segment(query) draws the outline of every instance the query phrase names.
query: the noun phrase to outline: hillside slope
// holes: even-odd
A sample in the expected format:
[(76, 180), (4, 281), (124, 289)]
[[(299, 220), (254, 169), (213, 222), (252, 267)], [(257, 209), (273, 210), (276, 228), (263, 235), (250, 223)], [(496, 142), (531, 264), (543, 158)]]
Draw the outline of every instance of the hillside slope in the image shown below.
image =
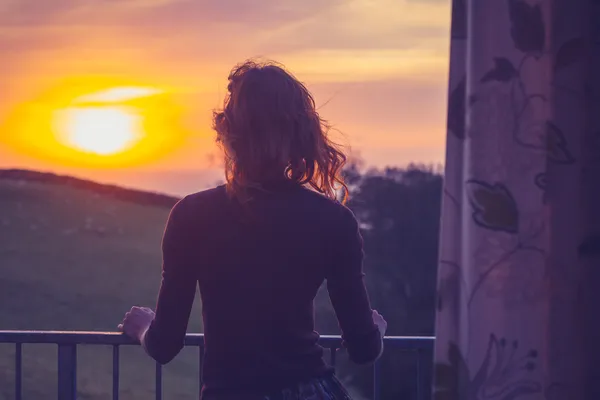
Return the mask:
[[(0, 330), (78, 330), (113, 331), (125, 312), (133, 305), (154, 306), (160, 275), (161, 262), (160, 241), (170, 208), (178, 200), (172, 197), (102, 185), (78, 179), (28, 171), (0, 171)], [(56, 399), (56, 346), (30, 345), (24, 347), (24, 399)], [(111, 387), (111, 349), (96, 346), (79, 348), (78, 385), (81, 399), (109, 399)], [(154, 382), (154, 366), (139, 347), (122, 349), (121, 366), (121, 396), (132, 400), (153, 398)], [(175, 361), (166, 367), (164, 390), (166, 399), (197, 399), (197, 349), (185, 349)], [(0, 400), (14, 399), (14, 351), (12, 345), (0, 345)], [(189, 332), (201, 332), (201, 305), (196, 300)], [(318, 315), (331, 315), (329, 302), (319, 301)]]
[[(160, 241), (169, 208), (176, 200), (161, 196), (162, 201), (152, 202), (158, 196), (117, 189), (76, 180), (68, 184), (44, 174), (13, 172), (12, 176), (0, 173), (0, 314), (0, 329), (113, 330), (124, 314), (133, 304), (153, 306), (159, 283), (161, 262)], [(56, 348), (37, 345), (24, 348), (24, 378), (25, 398), (37, 399), (56, 398)], [(109, 348), (82, 348), (79, 355), (79, 385), (82, 399), (107, 399), (110, 388), (111, 353)], [(153, 366), (137, 347), (123, 350), (122, 365), (122, 393), (127, 399), (150, 398), (153, 388)], [(182, 399), (195, 392), (197, 385), (196, 355), (191, 348), (168, 368), (165, 394)], [(12, 346), (0, 346), (0, 399), (13, 399), (13, 365)], [(189, 331), (201, 331), (199, 304), (196, 304)]]

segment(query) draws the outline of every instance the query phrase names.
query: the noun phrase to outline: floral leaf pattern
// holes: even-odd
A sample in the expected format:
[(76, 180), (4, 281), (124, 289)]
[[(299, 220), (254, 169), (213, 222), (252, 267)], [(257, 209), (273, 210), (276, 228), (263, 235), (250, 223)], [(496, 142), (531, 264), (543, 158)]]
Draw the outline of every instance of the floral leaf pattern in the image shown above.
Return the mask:
[(531, 373), (536, 369), (536, 362), (538, 354), (536, 350), (530, 350), (520, 355), (518, 340), (509, 344), (505, 339), (498, 339), (493, 333), (489, 339), (487, 349), (480, 367), (472, 374), (464, 357), (457, 345), (449, 342), (448, 363), (436, 363), (434, 371), (434, 400), (516, 400), (525, 396), (542, 392), (542, 385), (535, 380), (522, 377), (523, 371)]
[(543, 190), (546, 190), (547, 184), (547, 175), (544, 171), (544, 173), (540, 173), (536, 175), (534, 179), (536, 186)]
[(438, 276), (437, 295), (436, 310), (441, 311), (446, 305), (455, 307), (463, 296), (466, 298), (466, 283), (463, 278), (461, 266), (451, 261), (445, 260), (439, 260)]
[(466, 127), (465, 114), (466, 88), (466, 77), (464, 77), (450, 94), (448, 102), (448, 109), (447, 130), (460, 139), (464, 139), (466, 135), (465, 131)]
[(470, 95), (469, 96), (469, 106), (474, 106), (472, 105), (476, 103), (478, 99), (476, 95), (472, 94)]
[(542, 190), (543, 194), (543, 200), (545, 204), (547, 201), (547, 190), (546, 192), (547, 184), (547, 173), (543, 172), (536, 175), (535, 174), (534, 181), (535, 185)]
[(559, 49), (556, 55), (554, 63), (554, 70), (557, 71), (574, 63), (584, 58), (587, 51), (587, 43), (583, 37), (576, 37), (565, 42)]
[(461, 399), (461, 390), (469, 386), (469, 372), (467, 364), (458, 346), (454, 343), (450, 342), (448, 352), (448, 363), (436, 363), (434, 366), (434, 378), (435, 382), (434, 391), (434, 400), (457, 400)]
[(555, 124), (550, 121), (548, 121), (546, 125), (547, 130), (546, 133), (546, 143), (548, 158), (551, 161), (558, 164), (572, 164), (575, 160), (568, 148), (564, 134)]
[(545, 27), (543, 22), (541, 9), (539, 4), (533, 5), (528, 4), (525, 0), (508, 0), (508, 7), (511, 26), (510, 33), (516, 48), (524, 53), (540, 55), (543, 52), (545, 44)]
[(495, 65), (493, 69), (486, 73), (481, 80), (482, 83), (491, 82), (489, 81), (509, 82), (518, 75), (518, 71), (511, 62), (511, 61), (506, 58), (500, 57), (496, 57), (494, 60)]
[(510, 233), (517, 233), (519, 228), (519, 215), (517, 205), (511, 193), (503, 184), (497, 183), (493, 185), (482, 181), (472, 180), (468, 180), (467, 184), (469, 200), (473, 210), (472, 216), (475, 223), (480, 226), (491, 230), (502, 231)]

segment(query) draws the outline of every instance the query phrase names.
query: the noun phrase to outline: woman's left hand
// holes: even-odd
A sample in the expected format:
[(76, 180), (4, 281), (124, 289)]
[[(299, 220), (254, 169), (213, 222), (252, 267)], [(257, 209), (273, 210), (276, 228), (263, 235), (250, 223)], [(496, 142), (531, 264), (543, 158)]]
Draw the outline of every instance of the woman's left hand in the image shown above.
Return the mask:
[(122, 323), (118, 325), (118, 329), (130, 337), (141, 342), (143, 337), (154, 319), (155, 314), (151, 309), (144, 307), (137, 307), (133, 306), (130, 311), (126, 313)]

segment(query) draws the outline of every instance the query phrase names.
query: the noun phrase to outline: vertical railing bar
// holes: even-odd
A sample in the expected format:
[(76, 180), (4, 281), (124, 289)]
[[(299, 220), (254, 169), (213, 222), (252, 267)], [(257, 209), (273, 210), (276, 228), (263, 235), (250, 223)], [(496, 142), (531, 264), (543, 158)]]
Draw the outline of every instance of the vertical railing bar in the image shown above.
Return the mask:
[(380, 380), (379, 372), (380, 366), (380, 362), (376, 361), (373, 366), (373, 400), (380, 400), (380, 395), (381, 391), (380, 384), (379, 380)]
[(202, 378), (203, 373), (204, 353), (204, 347), (205, 346), (201, 345), (198, 348), (198, 371), (199, 393), (199, 397), (201, 397), (203, 384), (203, 376)]
[(120, 372), (120, 354), (119, 349), (120, 351), (119, 345), (113, 345), (113, 368), (112, 391), (112, 396), (113, 400), (118, 400), (119, 398)]
[(22, 398), (22, 343), (15, 343), (15, 400), (21, 400)]
[(421, 353), (420, 349), (415, 350), (416, 356), (416, 370), (417, 378), (416, 376), (417, 388), (417, 399), (420, 400), (422, 399), (422, 387), (421, 366)]
[(331, 347), (330, 350), (330, 361), (331, 365), (334, 369), (335, 371), (336, 366), (336, 362), (337, 348), (335, 347)]
[(162, 366), (160, 363), (156, 362), (156, 366), (155, 387), (155, 399), (158, 400), (162, 400)]
[(77, 349), (75, 344), (58, 344), (58, 399), (63, 400), (76, 400), (77, 394), (76, 370), (77, 360)]

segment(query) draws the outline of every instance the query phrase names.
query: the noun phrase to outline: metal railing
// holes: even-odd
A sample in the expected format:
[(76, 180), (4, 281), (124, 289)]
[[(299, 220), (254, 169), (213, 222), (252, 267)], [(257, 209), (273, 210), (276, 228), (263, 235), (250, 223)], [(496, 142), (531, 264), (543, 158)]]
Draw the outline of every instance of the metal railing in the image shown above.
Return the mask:
[[(119, 400), (119, 383), (120, 345), (140, 345), (121, 333), (102, 332), (18, 331), (0, 331), (0, 343), (15, 344), (15, 400), (22, 400), (22, 372), (23, 366), (22, 359), (23, 345), (30, 344), (54, 344), (58, 346), (58, 400), (77, 400), (77, 345), (105, 345), (112, 346), (113, 353), (112, 360), (112, 400)], [(394, 349), (417, 352), (416, 373), (417, 399), (424, 400), (430, 393), (425, 393), (424, 386), (422, 358), (424, 354), (431, 354), (433, 346), (434, 337), (404, 337), (390, 336), (384, 338), (386, 350)], [(336, 367), (336, 351), (341, 348), (341, 338), (338, 336), (322, 335), (319, 343), (325, 348), (330, 350), (330, 364)], [(184, 345), (198, 347), (198, 357), (200, 376), (202, 372), (204, 349), (204, 338), (202, 334), (187, 334)], [(373, 400), (381, 400), (381, 385), (379, 373), (379, 362), (373, 366)], [(155, 400), (162, 400), (162, 366), (156, 362), (155, 383)]]

